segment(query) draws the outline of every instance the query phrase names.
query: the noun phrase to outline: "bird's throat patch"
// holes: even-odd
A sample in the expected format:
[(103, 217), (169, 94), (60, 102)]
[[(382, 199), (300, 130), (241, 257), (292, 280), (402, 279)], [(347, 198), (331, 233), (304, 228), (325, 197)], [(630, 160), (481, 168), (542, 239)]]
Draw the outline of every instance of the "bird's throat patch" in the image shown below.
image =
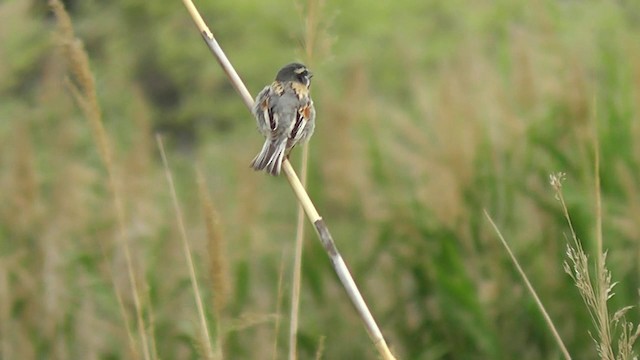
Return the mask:
[(295, 82), (293, 83), (292, 84), (292, 88), (298, 98), (298, 99), (302, 99), (309, 96), (309, 91), (306, 85), (305, 85), (301, 83)]

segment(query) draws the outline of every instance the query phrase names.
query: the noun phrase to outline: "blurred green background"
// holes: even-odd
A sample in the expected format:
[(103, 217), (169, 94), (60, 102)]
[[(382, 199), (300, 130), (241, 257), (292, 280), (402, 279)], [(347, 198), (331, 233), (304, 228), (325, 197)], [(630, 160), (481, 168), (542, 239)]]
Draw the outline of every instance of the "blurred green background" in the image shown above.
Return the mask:
[[(253, 95), (270, 82), (281, 65), (295, 60), (307, 63), (315, 74), (312, 92), (318, 114), (316, 132), (311, 142), (308, 188), (395, 354), (402, 359), (561, 359), (561, 354), (546, 324), (482, 212), (490, 212), (520, 260), (575, 359), (597, 359), (591, 321), (576, 288), (562, 269), (568, 229), (547, 176), (562, 170), (567, 174), (564, 190), (576, 231), (590, 252), (594, 236), (594, 134), (600, 143), (604, 236), (609, 268), (618, 284), (609, 309), (638, 304), (640, 265), (640, 1), (444, 1), (422, 0), (374, 1), (261, 1), (196, 1), (197, 6)], [(193, 294), (154, 134), (164, 134), (210, 323), (219, 324), (226, 359), (269, 359), (275, 345), (280, 358), (285, 358), (297, 203), (285, 179), (252, 172), (247, 165), (263, 143), (247, 110), (208, 51), (181, 1), (66, 1), (73, 24), (88, 53), (126, 207), (126, 235), (129, 239), (149, 332), (162, 359), (194, 359), (202, 357)], [(64, 82), (68, 71), (54, 17), (44, 1), (6, 0), (0, 4), (0, 359), (135, 359), (129, 348), (128, 332), (113, 289), (120, 289), (124, 308), (132, 320), (134, 312), (106, 172), (87, 121)], [(300, 359), (313, 358), (322, 341), (324, 359), (375, 359), (377, 355), (314, 235), (308, 230), (304, 248), (299, 341)], [(207, 238), (195, 173), (196, 164), (202, 170), (217, 212), (225, 248), (229, 292), (222, 322), (213, 315)], [(310, 32), (304, 27), (310, 8), (316, 21)], [(632, 309), (627, 317), (637, 324), (638, 310)], [(299, 149), (291, 156), (295, 167), (299, 162)], [(277, 291), (282, 263), (282, 290)]]

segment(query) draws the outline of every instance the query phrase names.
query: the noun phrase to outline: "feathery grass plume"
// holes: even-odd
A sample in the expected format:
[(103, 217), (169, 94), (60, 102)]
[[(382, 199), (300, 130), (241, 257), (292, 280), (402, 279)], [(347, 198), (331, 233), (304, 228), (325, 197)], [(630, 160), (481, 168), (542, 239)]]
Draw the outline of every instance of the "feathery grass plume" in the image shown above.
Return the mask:
[(209, 334), (209, 330), (202, 300), (195, 270), (195, 266), (193, 260), (186, 232), (186, 228), (184, 223), (182, 211), (180, 207), (174, 182), (162, 140), (159, 134), (155, 136), (162, 160), (166, 178), (168, 185), (177, 222), (184, 253), (189, 271), (190, 281), (194, 295), (200, 323), (200, 329), (199, 336), (204, 352), (204, 357), (210, 360), (215, 359), (211, 345), (211, 338)]
[[(574, 282), (584, 302), (595, 329), (595, 335), (589, 332), (593, 339), (600, 359), (607, 360), (634, 360), (636, 356), (633, 350), (633, 345), (640, 332), (640, 326), (633, 332), (633, 324), (627, 321), (624, 315), (631, 307), (622, 308), (609, 318), (607, 303), (615, 294), (613, 290), (617, 283), (612, 281), (612, 275), (606, 267), (607, 251), (602, 252), (601, 261), (597, 262), (594, 271), (596, 275), (594, 280), (589, 270), (589, 260), (575, 231), (565, 201), (562, 190), (562, 184), (566, 175), (562, 173), (550, 174), (550, 183), (554, 190), (557, 198), (560, 202), (564, 217), (570, 229), (571, 241), (567, 242), (566, 256), (568, 260), (563, 263), (563, 268)], [(617, 342), (617, 352), (614, 348), (614, 334), (611, 330), (612, 325), (621, 329)]]
[(16, 123), (15, 139), (14, 143), (16, 147), (12, 180), (15, 190), (11, 192), (12, 206), (14, 210), (4, 215), (16, 218), (9, 220), (9, 223), (17, 224), (20, 232), (27, 230), (31, 223), (35, 214), (34, 208), (38, 193), (36, 174), (34, 166), (34, 151), (29, 129), (29, 122), (21, 122)]
[(68, 69), (71, 76), (68, 80), (71, 89), (77, 102), (78, 102), (89, 121), (93, 134), (94, 139), (98, 146), (98, 151), (108, 171), (113, 168), (113, 158), (107, 134), (102, 121), (102, 117), (97, 98), (94, 79), (90, 69), (89, 60), (82, 41), (76, 37), (71, 20), (62, 3), (58, 0), (50, 0), (49, 3), (58, 21), (58, 27), (65, 57), (68, 63)]
[(227, 304), (230, 284), (228, 278), (228, 269), (224, 238), (222, 235), (222, 230), (219, 216), (213, 204), (211, 195), (206, 186), (206, 181), (201, 171), (198, 167), (196, 171), (199, 194), (207, 232), (207, 249), (209, 257), (209, 272), (213, 294), (213, 300), (214, 310), (218, 319)]
[[(80, 39), (76, 38), (71, 20), (62, 3), (58, 0), (50, 0), (49, 4), (55, 14), (66, 60), (71, 77), (67, 80), (67, 85), (89, 121), (98, 150), (108, 174), (111, 193), (118, 226), (120, 242), (125, 255), (126, 269), (129, 280), (135, 308), (138, 332), (142, 343), (142, 352), (145, 360), (150, 360), (149, 343), (147, 338), (145, 322), (143, 317), (139, 291), (135, 274), (125, 227), (125, 211), (113, 161), (113, 152), (109, 143), (107, 133), (103, 125), (101, 111), (98, 103), (94, 80), (90, 69), (88, 56)], [(137, 354), (137, 345), (131, 342), (132, 353)], [(129, 323), (123, 307), (120, 311), (125, 319), (125, 324)], [(119, 293), (114, 278), (114, 290)], [(127, 325), (127, 332), (132, 331)], [(134, 338), (129, 334), (129, 339)]]
[(227, 257), (219, 216), (214, 207), (210, 193), (207, 188), (205, 179), (199, 168), (196, 168), (196, 173), (202, 211), (204, 216), (207, 235), (207, 248), (209, 263), (209, 276), (213, 293), (213, 307), (216, 325), (214, 356), (218, 359), (223, 359), (223, 345), (224, 343), (222, 330), (223, 312), (228, 300), (229, 287)]
[(127, 194), (136, 194), (136, 201), (131, 205), (130, 217), (136, 217), (147, 216), (156, 211), (150, 207), (151, 199), (149, 198), (150, 192), (154, 187), (149, 185), (155, 180), (149, 175), (154, 173), (154, 157), (155, 141), (153, 137), (153, 128), (151, 110), (144, 101), (144, 95), (139, 87), (135, 86), (132, 91), (132, 95), (129, 101), (131, 105), (131, 113), (133, 128), (131, 132), (132, 139), (131, 144), (131, 148), (128, 152), (129, 156), (122, 160), (123, 164), (122, 181)]

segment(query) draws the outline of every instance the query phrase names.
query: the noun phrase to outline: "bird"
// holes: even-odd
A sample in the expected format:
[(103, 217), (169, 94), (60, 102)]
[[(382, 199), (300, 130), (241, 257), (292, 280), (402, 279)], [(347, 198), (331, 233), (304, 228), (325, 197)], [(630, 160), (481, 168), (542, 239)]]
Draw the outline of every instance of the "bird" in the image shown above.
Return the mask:
[(263, 170), (276, 177), (280, 174), (283, 162), (295, 145), (306, 142), (312, 136), (315, 126), (315, 110), (313, 102), (310, 96), (310, 86), (313, 75), (306, 66), (300, 63), (295, 62), (286, 65), (277, 72), (275, 79), (271, 84), (266, 86), (256, 97), (252, 112), (256, 119), (259, 132), (266, 138), (261, 150), (251, 163), (250, 167), (257, 171)]

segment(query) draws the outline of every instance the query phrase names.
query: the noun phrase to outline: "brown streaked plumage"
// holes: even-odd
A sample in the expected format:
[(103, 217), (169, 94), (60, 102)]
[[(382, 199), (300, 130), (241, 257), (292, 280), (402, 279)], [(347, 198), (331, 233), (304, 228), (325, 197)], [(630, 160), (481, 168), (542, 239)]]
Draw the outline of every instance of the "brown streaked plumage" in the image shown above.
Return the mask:
[(253, 113), (256, 118), (259, 130), (266, 139), (261, 151), (251, 162), (251, 167), (256, 170), (264, 170), (270, 174), (276, 176), (281, 172), (282, 162), (296, 144), (306, 141), (311, 137), (315, 126), (315, 110), (309, 92), (310, 80), (312, 75), (304, 65), (297, 63), (293, 63), (285, 66), (277, 73), (275, 81), (260, 92), (256, 98)]

